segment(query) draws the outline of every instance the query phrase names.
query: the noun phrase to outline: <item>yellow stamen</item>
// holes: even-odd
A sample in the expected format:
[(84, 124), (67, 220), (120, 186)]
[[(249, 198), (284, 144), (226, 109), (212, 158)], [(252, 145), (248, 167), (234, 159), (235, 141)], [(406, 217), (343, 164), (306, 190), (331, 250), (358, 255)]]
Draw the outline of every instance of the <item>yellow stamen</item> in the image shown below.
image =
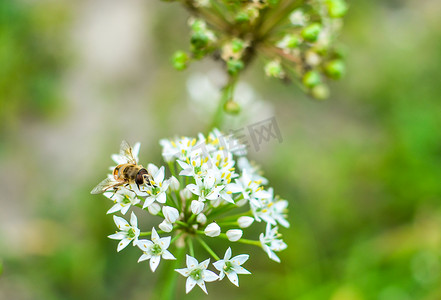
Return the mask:
[(192, 161), (192, 165), (195, 166), (196, 166), (196, 162), (194, 161)]
[(190, 161), (188, 157), (187, 158), (186, 160), (189, 165), (190, 163)]
[(187, 147), (189, 147), (191, 145), (191, 141), (189, 140), (187, 143)]
[(171, 143), (173, 147), (177, 147), (174, 141), (171, 141)]
[(227, 194), (232, 194), (232, 191), (227, 191)]
[(229, 173), (226, 177), (226, 179), (229, 179), (231, 177), (231, 173)]
[(227, 181), (227, 185), (228, 184), (231, 182), (231, 178), (230, 177)]
[(196, 142), (196, 139), (194, 138), (191, 143), (192, 146), (194, 146)]
[(234, 166), (233, 168), (230, 168), (229, 171), (231, 171), (231, 172), (235, 170)]

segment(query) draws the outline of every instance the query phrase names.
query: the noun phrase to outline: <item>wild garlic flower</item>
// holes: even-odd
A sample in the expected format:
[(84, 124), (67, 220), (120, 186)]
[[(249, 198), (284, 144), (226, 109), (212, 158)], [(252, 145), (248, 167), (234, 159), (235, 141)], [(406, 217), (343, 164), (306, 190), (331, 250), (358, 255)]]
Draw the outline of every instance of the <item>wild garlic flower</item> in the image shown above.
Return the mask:
[(147, 240), (139, 240), (136, 245), (144, 252), (141, 256), (138, 261), (139, 262), (146, 260), (150, 260), (150, 267), (153, 273), (158, 266), (161, 258), (168, 260), (173, 260), (177, 259), (166, 249), (169, 247), (171, 238), (170, 236), (164, 238), (160, 238), (154, 227), (152, 228), (151, 241)]
[(129, 243), (133, 241), (134, 245), (135, 245), (140, 234), (140, 231), (138, 227), (136, 215), (132, 211), (131, 215), (130, 224), (124, 219), (120, 217), (114, 215), (113, 218), (115, 223), (117, 227), (120, 231), (108, 236), (109, 238), (114, 239), (121, 240), (118, 245), (117, 250), (118, 252), (125, 248)]
[(208, 293), (206, 289), (205, 282), (211, 282), (216, 280), (220, 277), (213, 272), (207, 269), (209, 264), (210, 258), (200, 263), (193, 257), (187, 255), (186, 260), (187, 268), (178, 269), (174, 270), (176, 271), (185, 277), (187, 277), (186, 284), (186, 293), (188, 293), (193, 289), (196, 284), (207, 294)]
[[(150, 269), (155, 272), (161, 259), (168, 260), (174, 259), (173, 253), (179, 248), (185, 247), (187, 251), (187, 268), (176, 270), (187, 278), (186, 289), (188, 293), (197, 283), (206, 293), (205, 282), (215, 281), (219, 277), (210, 269), (208, 254), (214, 259), (213, 269), (220, 271), (219, 278), (227, 277), (238, 286), (237, 274), (249, 274), (241, 266), (248, 258), (247, 253), (231, 258), (230, 245), (250, 244), (262, 248), (272, 260), (281, 261), (275, 253), (287, 247), (277, 230), (277, 224), (288, 228), (287, 211), (288, 202), (274, 195), (274, 190), (267, 187), (268, 181), (262, 174), (258, 166), (249, 162), (246, 157), (246, 148), (233, 135), (224, 135), (219, 130), (215, 129), (207, 135), (199, 134), (197, 138), (187, 137), (161, 140), (163, 158), (167, 163), (167, 167), (148, 164), (146, 170), (150, 180), (138, 186), (132, 182), (114, 185), (111, 189), (106, 189), (105, 196), (115, 202), (108, 213), (125, 215), (131, 209), (130, 223), (121, 217), (114, 215), (114, 221), (120, 231), (108, 237), (120, 241), (116, 251), (120, 251), (132, 242), (142, 251), (139, 261), (150, 260)], [(215, 239), (224, 241), (228, 248), (223, 260), (215, 253), (219, 252), (209, 245)], [(135, 213), (156, 224), (151, 231), (143, 231), (138, 228), (138, 221)], [(262, 232), (260, 236), (247, 229), (256, 227)], [(196, 256), (205, 259), (200, 265), (197, 260)], [(178, 263), (184, 258), (177, 255)], [(125, 161), (116, 159), (118, 164)], [(201, 246), (196, 248), (195, 243)]]
[(216, 269), (220, 272), (219, 276), (219, 280), (223, 279), (226, 274), (228, 278), (234, 285), (239, 286), (238, 274), (251, 274), (250, 272), (241, 266), (244, 263), (248, 260), (249, 256), (246, 254), (238, 255), (232, 258), (232, 253), (231, 248), (228, 248), (224, 256), (224, 259), (219, 260), (213, 264)]

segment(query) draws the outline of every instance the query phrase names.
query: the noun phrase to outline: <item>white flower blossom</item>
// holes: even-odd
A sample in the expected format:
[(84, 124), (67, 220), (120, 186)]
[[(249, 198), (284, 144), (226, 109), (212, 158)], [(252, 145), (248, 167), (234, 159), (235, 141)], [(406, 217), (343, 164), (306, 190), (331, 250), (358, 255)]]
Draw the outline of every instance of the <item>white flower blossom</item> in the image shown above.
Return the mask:
[[(165, 172), (165, 170), (163, 166), (155, 172), (153, 176), (153, 179), (149, 181), (152, 185), (151, 189), (148, 192), (149, 196), (145, 199), (145, 204), (144, 202), (143, 208), (147, 207), (153, 203), (155, 201), (159, 202), (160, 203), (165, 203), (166, 201), (166, 192), (168, 188), (169, 184), (169, 180), (164, 180)], [(149, 166), (149, 169), (154, 169), (153, 166)]]
[(280, 259), (275, 253), (283, 250), (287, 248), (287, 245), (278, 237), (282, 236), (278, 233), (278, 227), (271, 228), (271, 224), (267, 222), (266, 231), (264, 235), (262, 232), (259, 238), (262, 246), (264, 250), (268, 254), (269, 258), (275, 261), (280, 263)]
[(117, 227), (120, 231), (114, 234), (107, 236), (112, 239), (121, 240), (118, 245), (117, 250), (118, 252), (125, 248), (133, 240), (135, 245), (140, 234), (140, 231), (138, 227), (136, 215), (132, 211), (131, 215), (130, 224), (124, 219), (120, 217), (114, 215), (113, 218), (115, 223)]
[(168, 260), (173, 260), (177, 259), (166, 249), (170, 246), (171, 237), (166, 237), (160, 238), (155, 229), (156, 228), (152, 228), (151, 241), (147, 240), (139, 240), (136, 245), (144, 252), (139, 259), (138, 262), (146, 260), (150, 260), (150, 267), (153, 273), (158, 266), (161, 258)]
[(210, 259), (205, 260), (199, 264), (197, 260), (193, 257), (188, 255), (187, 254), (186, 259), (187, 268), (174, 269), (179, 273), (185, 277), (187, 277), (186, 284), (186, 292), (187, 294), (193, 289), (196, 284), (207, 294), (208, 294), (206, 289), (205, 282), (211, 282), (216, 280), (220, 277), (213, 272), (207, 269), (209, 264)]
[(121, 187), (115, 192), (105, 192), (104, 195), (105, 196), (111, 200), (113, 200), (115, 204), (107, 211), (107, 214), (115, 213), (116, 212), (121, 211), (122, 214), (125, 215), (132, 205), (136, 205), (136, 204), (140, 203), (140, 199), (137, 196), (135, 192), (127, 189), (123, 187)]
[(224, 256), (224, 259), (217, 261), (213, 264), (216, 269), (220, 271), (219, 280), (223, 279), (226, 274), (228, 278), (234, 285), (239, 286), (238, 274), (251, 274), (250, 272), (241, 266), (244, 263), (248, 260), (249, 256), (245, 254), (234, 256), (236, 257), (231, 258), (232, 255), (231, 248), (228, 248)]
[(216, 186), (215, 183), (215, 178), (212, 173), (209, 173), (203, 180), (197, 177), (195, 178), (196, 184), (189, 184), (186, 188), (196, 195), (199, 196), (199, 201), (212, 200), (216, 200), (219, 196), (220, 191), (225, 187), (223, 186)]
[(166, 220), (163, 220), (158, 226), (159, 228), (165, 232), (171, 232), (173, 229), (173, 224)]

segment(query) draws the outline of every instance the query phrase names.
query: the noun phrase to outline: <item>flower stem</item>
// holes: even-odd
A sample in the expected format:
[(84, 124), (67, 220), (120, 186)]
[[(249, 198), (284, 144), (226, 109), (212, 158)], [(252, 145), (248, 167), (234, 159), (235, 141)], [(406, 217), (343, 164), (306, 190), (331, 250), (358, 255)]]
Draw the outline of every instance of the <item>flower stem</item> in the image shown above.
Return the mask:
[(188, 237), (187, 243), (188, 243), (189, 250), (190, 256), (194, 257), (194, 251), (193, 242), (191, 238), (192, 237)]
[(216, 260), (220, 260), (220, 259), (210, 247), (200, 238), (198, 238), (199, 243), (200, 243), (205, 250)]
[(230, 76), (228, 83), (227, 83), (223, 89), (220, 101), (219, 102), (218, 106), (213, 118), (213, 121), (210, 126), (208, 130), (212, 130), (214, 128), (219, 128), (222, 124), (223, 119), (224, 115), (224, 107), (227, 101), (229, 101), (233, 96), (234, 90), (237, 80), (237, 76)]
[[(260, 247), (261, 247), (261, 245), (260, 241), (258, 241), (246, 239), (241, 238), (236, 242), (240, 243), (254, 245)], [(218, 236), (225, 239), (228, 239), (227, 235), (224, 233), (222, 233)]]
[(162, 276), (162, 280), (158, 281), (163, 284), (157, 285), (156, 294), (155, 298), (160, 299), (164, 299), (169, 300), (175, 299), (175, 291), (176, 281), (178, 276), (174, 269), (178, 268), (179, 264), (182, 262), (185, 248), (183, 247), (179, 248), (179, 246), (176, 251), (176, 257), (177, 259), (170, 264), (167, 269), (164, 269)]
[[(139, 236), (149, 236), (153, 233), (150, 231), (146, 232), (141, 232)], [(160, 234), (165, 233), (165, 232), (161, 230), (157, 230), (157, 233)]]

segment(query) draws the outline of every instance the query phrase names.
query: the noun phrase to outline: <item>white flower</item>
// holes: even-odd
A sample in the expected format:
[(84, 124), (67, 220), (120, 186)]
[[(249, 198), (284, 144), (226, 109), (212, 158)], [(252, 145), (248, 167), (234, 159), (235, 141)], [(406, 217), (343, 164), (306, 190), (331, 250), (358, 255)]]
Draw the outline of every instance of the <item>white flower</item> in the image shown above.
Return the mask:
[(278, 227), (271, 228), (271, 224), (267, 222), (266, 231), (264, 235), (262, 232), (259, 238), (262, 246), (264, 250), (268, 254), (269, 258), (275, 261), (280, 263), (280, 259), (279, 258), (274, 252), (274, 251), (278, 252), (283, 250), (287, 248), (287, 245), (281, 239), (277, 239), (281, 236), (278, 232)]
[(118, 245), (117, 250), (118, 252), (125, 248), (133, 240), (135, 245), (140, 233), (140, 231), (137, 226), (137, 219), (136, 215), (132, 212), (131, 215), (130, 224), (124, 219), (120, 217), (114, 215), (113, 218), (116, 225), (121, 231), (114, 234), (108, 236), (109, 238), (114, 239), (121, 240)]
[(220, 191), (225, 187), (223, 186), (216, 186), (215, 183), (215, 178), (211, 172), (207, 174), (207, 175), (203, 180), (197, 177), (195, 178), (196, 184), (189, 184), (186, 188), (196, 195), (199, 196), (199, 201), (205, 201), (206, 199), (211, 200), (216, 200), (219, 196)]
[[(162, 167), (154, 173), (153, 178), (154, 179), (150, 180), (151, 184), (153, 185), (149, 191), (148, 190), (149, 195), (145, 200), (145, 202), (143, 206), (143, 208), (147, 207), (153, 203), (155, 201), (159, 202), (160, 203), (165, 203), (166, 201), (166, 192), (168, 188), (169, 184), (169, 180), (164, 180), (164, 175), (165, 169), (162, 165)], [(149, 170), (154, 170), (156, 166), (155, 166), (151, 164), (149, 166)]]
[(202, 213), (201, 213), (197, 215), (196, 220), (199, 223), (203, 225), (206, 223), (207, 219), (207, 217)]
[(174, 176), (171, 176), (169, 180), (171, 190), (174, 191), (178, 191), (180, 188), (180, 183), (178, 179)]
[(250, 204), (260, 208), (261, 205), (259, 199), (264, 198), (269, 196), (269, 192), (265, 191), (258, 181), (253, 181), (248, 174), (246, 170), (244, 170), (241, 177), (235, 180), (235, 183), (230, 184), (230, 190), (234, 193), (238, 193), (238, 192), (242, 193), (244, 199), (249, 200)]
[(174, 269), (179, 273), (185, 277), (187, 277), (186, 284), (186, 293), (188, 294), (193, 288), (197, 284), (207, 295), (207, 291), (205, 286), (205, 282), (211, 282), (217, 280), (219, 277), (214, 272), (207, 270), (209, 263), (210, 259), (208, 259), (199, 264), (197, 260), (187, 254), (186, 259), (187, 268), (179, 269)]
[(226, 274), (231, 282), (237, 286), (239, 286), (238, 278), (237, 274), (251, 274), (250, 272), (241, 266), (244, 263), (248, 260), (249, 256), (245, 254), (234, 256), (236, 257), (231, 258), (232, 255), (231, 248), (228, 248), (224, 256), (224, 259), (218, 261), (213, 264), (216, 269), (220, 271), (219, 280), (222, 280)]
[(252, 212), (257, 221), (265, 220), (264, 221), (273, 225), (277, 225), (277, 223), (289, 229), (290, 224), (286, 219), (286, 214), (288, 205), (288, 201), (279, 199), (278, 198), (274, 199), (273, 194), (273, 189), (269, 187), (268, 192), (268, 197), (260, 199), (260, 206), (256, 207), (255, 205), (251, 205)]
[(215, 237), (220, 235), (221, 229), (219, 225), (217, 223), (213, 222), (208, 225), (207, 226), (204, 231), (205, 235), (209, 236), (210, 237)]
[(259, 182), (264, 185), (268, 184), (268, 179), (262, 176), (262, 172), (260, 168), (261, 167), (254, 163), (249, 161), (246, 157), (242, 157), (238, 158), (238, 166), (242, 171), (246, 170), (247, 174), (249, 174), (251, 180), (254, 181)]
[(107, 215), (108, 214), (114, 213), (120, 210), (123, 215), (125, 215), (132, 205), (137, 205), (140, 201), (140, 199), (136, 196), (135, 192), (129, 190), (125, 188), (121, 187), (115, 192), (108, 192), (104, 193), (104, 196), (114, 201), (115, 204), (107, 211)]
[(177, 158), (181, 160), (185, 160), (190, 155), (192, 147), (196, 144), (196, 139), (191, 139), (187, 137), (183, 137), (180, 139), (176, 139), (175, 141), (166, 139), (161, 140), (160, 143), (163, 148), (162, 153), (163, 157), (166, 162), (170, 162)]
[(149, 206), (148, 207), (148, 211), (153, 215), (157, 215), (161, 210), (161, 206), (157, 203), (153, 203)]
[(139, 240), (136, 245), (144, 252), (139, 259), (138, 262), (150, 259), (150, 267), (153, 273), (158, 266), (161, 258), (168, 260), (173, 260), (177, 259), (166, 249), (169, 247), (171, 238), (170, 236), (168, 237), (160, 238), (155, 229), (156, 228), (152, 228), (151, 241), (147, 240)]
[(243, 231), (239, 229), (231, 229), (226, 232), (226, 235), (229, 240), (229, 241), (234, 242), (239, 241), (243, 234)]
[(205, 205), (204, 202), (197, 200), (193, 200), (191, 203), (191, 210), (193, 214), (197, 215), (201, 213), (204, 208)]
[(163, 205), (162, 210), (164, 217), (168, 222), (173, 224), (174, 223), (179, 219), (179, 212), (176, 208), (168, 206), (164, 206)]
[(185, 161), (177, 160), (177, 162), (182, 169), (178, 175), (185, 176), (191, 176), (197, 178), (204, 177), (211, 166), (211, 161), (209, 164), (209, 158), (205, 152), (206, 151), (193, 151), (190, 157), (187, 157)]
[(168, 220), (163, 220), (158, 226), (159, 228), (165, 232), (171, 232), (173, 229), (173, 224), (167, 221)]
[(237, 221), (239, 226), (239, 227), (243, 228), (247, 228), (248, 227), (253, 223), (255, 219), (251, 217), (247, 216), (240, 216)]

